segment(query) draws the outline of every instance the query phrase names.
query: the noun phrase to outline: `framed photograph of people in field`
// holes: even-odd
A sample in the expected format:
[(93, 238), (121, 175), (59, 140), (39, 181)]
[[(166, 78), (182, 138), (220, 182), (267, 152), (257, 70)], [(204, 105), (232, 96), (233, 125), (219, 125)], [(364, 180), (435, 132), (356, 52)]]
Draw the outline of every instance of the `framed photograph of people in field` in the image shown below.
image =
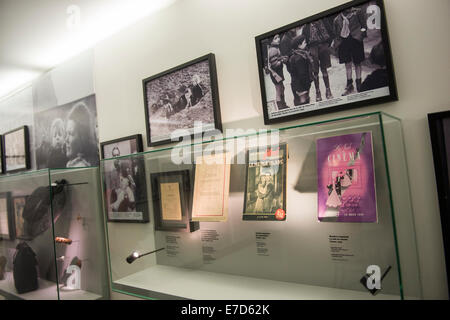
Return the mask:
[(209, 54), (196, 59), (143, 80), (143, 86), (146, 118), (147, 138), (147, 146), (154, 146), (177, 141), (182, 137), (191, 136), (195, 133), (212, 134), (222, 130), (219, 101), (215, 59), (214, 54)]
[(390, 101), (398, 100), (383, 0), (356, 0), (255, 37), (264, 117), (265, 124), (272, 124), (310, 116)]

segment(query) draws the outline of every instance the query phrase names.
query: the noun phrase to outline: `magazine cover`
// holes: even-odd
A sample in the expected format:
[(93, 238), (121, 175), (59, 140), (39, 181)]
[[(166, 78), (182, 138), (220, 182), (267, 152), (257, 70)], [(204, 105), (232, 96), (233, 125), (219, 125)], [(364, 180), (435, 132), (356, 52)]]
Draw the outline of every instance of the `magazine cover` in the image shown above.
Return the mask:
[(257, 148), (248, 150), (247, 155), (247, 164), (246, 183), (244, 205), (243, 220), (286, 221), (286, 184), (287, 158), (287, 144), (282, 145)]
[(377, 216), (373, 154), (372, 141), (372, 136), (371, 132), (358, 133), (317, 139), (318, 191), (318, 221), (353, 222), (377, 222)]

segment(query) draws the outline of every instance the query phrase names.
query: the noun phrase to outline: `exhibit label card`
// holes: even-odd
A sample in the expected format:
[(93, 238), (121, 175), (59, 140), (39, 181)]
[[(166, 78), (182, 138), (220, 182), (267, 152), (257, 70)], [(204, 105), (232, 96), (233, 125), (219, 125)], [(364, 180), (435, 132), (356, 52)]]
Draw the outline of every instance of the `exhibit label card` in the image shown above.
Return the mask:
[(318, 196), (318, 221), (324, 221), (347, 222), (377, 222), (377, 214), (372, 137), (371, 132), (358, 133), (317, 139)]
[(193, 203), (192, 216), (192, 221), (226, 221), (228, 212), (229, 182), (230, 184), (230, 155), (226, 153), (200, 156), (196, 158), (196, 164)]
[(246, 183), (244, 205), (243, 220), (251, 220), (282, 221), (286, 220), (286, 195), (287, 151), (287, 144), (283, 144), (278, 146), (273, 146), (254, 148), (249, 150), (247, 154), (247, 166)]
[(181, 199), (180, 200), (179, 182), (175, 182), (171, 183), (160, 183), (161, 193), (161, 198), (162, 216), (163, 220), (174, 220), (178, 221), (182, 220)]

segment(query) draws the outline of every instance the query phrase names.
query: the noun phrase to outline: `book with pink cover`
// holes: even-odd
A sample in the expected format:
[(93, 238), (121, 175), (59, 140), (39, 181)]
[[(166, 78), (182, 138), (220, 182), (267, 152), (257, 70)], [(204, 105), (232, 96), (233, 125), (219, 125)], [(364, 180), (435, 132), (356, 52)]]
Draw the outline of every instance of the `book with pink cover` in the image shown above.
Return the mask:
[(377, 213), (372, 137), (371, 131), (330, 137), (317, 139), (318, 196), (318, 221), (347, 222), (377, 222)]

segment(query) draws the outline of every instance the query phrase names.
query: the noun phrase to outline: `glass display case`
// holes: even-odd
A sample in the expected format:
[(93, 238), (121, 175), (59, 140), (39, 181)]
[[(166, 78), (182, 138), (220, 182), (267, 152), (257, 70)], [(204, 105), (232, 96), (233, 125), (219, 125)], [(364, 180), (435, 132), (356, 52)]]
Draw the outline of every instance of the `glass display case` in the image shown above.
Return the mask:
[(92, 300), (109, 298), (109, 284), (108, 280), (104, 225), (103, 221), (99, 167), (88, 168), (58, 169), (48, 169), (17, 174), (0, 176), (0, 220), (2, 233), (0, 237), (0, 295), (6, 299), (67, 300)]
[(406, 161), (400, 120), (387, 114), (378, 112), (267, 131), (242, 130), (222, 136), (187, 139), (172, 147), (103, 160), (101, 166), (112, 291), (149, 299), (364, 299), (422, 299), (422, 294)]

